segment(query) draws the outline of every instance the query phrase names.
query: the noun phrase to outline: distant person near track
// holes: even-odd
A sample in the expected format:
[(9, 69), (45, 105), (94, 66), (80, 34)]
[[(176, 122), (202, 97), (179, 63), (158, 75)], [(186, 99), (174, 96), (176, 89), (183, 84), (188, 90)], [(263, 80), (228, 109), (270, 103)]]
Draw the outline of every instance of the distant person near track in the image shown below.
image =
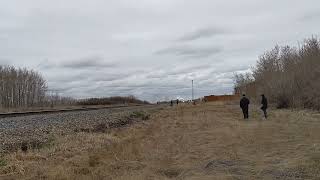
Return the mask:
[(244, 117), (244, 119), (248, 119), (249, 117), (249, 106), (250, 102), (248, 98), (247, 98), (245, 94), (243, 94), (243, 96), (241, 100), (240, 101), (240, 106), (242, 110)]
[(262, 104), (261, 110), (262, 110), (264, 114), (264, 118), (268, 119), (267, 118), (267, 111), (266, 111), (268, 107), (268, 103), (267, 99), (263, 93), (261, 96), (262, 97), (261, 102), (261, 106)]

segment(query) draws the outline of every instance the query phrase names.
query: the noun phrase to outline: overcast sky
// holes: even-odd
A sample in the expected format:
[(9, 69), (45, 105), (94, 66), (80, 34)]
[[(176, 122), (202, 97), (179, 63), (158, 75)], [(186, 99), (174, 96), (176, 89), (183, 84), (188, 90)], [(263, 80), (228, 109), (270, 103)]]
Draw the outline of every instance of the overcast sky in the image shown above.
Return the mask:
[(48, 82), (49, 88), (59, 91), (61, 95), (79, 98), (98, 96), (133, 95), (149, 101), (166, 100), (179, 97), (187, 99), (191, 97), (191, 80), (195, 80), (195, 93), (197, 97), (210, 94), (227, 94), (233, 91), (232, 73), (247, 71), (264, 51), (270, 49), (275, 45), (296, 45), (304, 39), (313, 35), (320, 36), (320, 0), (179, 0), (27, 0), (0, 0), (0, 64), (32, 68), (40, 72)]

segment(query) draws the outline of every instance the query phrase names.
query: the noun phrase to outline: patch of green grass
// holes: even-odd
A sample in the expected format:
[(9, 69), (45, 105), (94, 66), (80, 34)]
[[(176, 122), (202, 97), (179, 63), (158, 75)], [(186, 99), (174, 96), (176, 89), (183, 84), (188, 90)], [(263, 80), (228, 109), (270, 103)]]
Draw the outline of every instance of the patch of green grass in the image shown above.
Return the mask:
[(131, 113), (130, 116), (132, 118), (141, 118), (143, 120), (148, 120), (150, 115), (143, 111), (135, 111)]
[(8, 166), (7, 165), (7, 161), (6, 160), (1, 158), (0, 161), (0, 167)]
[(140, 118), (138, 117), (142, 117), (146, 114), (142, 111), (134, 111), (131, 115), (131, 117)]
[(55, 137), (54, 136), (50, 136), (47, 142), (46, 142), (44, 147), (49, 148), (55, 145)]
[(42, 143), (38, 145), (38, 149), (49, 149), (55, 145), (55, 140), (54, 136), (50, 136), (45, 143)]

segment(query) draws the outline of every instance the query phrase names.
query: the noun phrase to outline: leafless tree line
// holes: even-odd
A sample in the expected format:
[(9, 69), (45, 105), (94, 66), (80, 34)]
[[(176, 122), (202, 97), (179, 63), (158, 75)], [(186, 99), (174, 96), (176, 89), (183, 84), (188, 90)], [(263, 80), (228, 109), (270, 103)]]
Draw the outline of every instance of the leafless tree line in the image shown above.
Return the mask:
[(49, 94), (46, 80), (44, 79), (42, 75), (35, 71), (24, 68), (16, 68), (12, 66), (0, 66), (0, 109), (5, 111), (9, 109), (28, 109), (36, 107), (50, 107), (68, 105), (75, 105), (77, 101), (72, 98), (59, 96), (58, 94)]
[(54, 108), (52, 107), (67, 106), (73, 106), (77, 105), (78, 100), (71, 97), (69, 97), (61, 96), (57, 94), (48, 94), (46, 95), (46, 99), (43, 103), (44, 108), (45, 107), (49, 107)]
[(121, 104), (125, 104), (129, 103), (136, 104), (149, 104), (149, 102), (140, 100), (133, 96), (121, 97), (123, 96), (116, 96), (112, 97), (96, 98), (91, 98), (80, 100), (79, 100), (77, 104), (80, 105), (104, 105)]
[(56, 93), (49, 92), (46, 80), (44, 79), (42, 75), (35, 71), (24, 68), (16, 68), (12, 66), (0, 66), (0, 111), (14, 110), (25, 109), (30, 109), (34, 108), (67, 106), (82, 105), (102, 105), (121, 104), (125, 103), (146, 104), (149, 102), (140, 100), (133, 96), (123, 97), (118, 96), (105, 98), (91, 98), (79, 100), (70, 97), (66, 97), (60, 96)]
[[(264, 53), (257, 62), (256, 66), (252, 68), (252, 73), (240, 74), (235, 75), (235, 89), (239, 92), (246, 93), (250, 96), (255, 97), (263, 93), (267, 95), (270, 101), (276, 103), (279, 108), (285, 108), (289, 107), (300, 108), (310, 108), (320, 110), (320, 39), (313, 37), (305, 40), (302, 44), (297, 47), (283, 46), (276, 46), (271, 50)], [(247, 92), (249, 88), (251, 91)]]
[(46, 82), (40, 74), (34, 71), (23, 68), (16, 68), (12, 66), (0, 66), (0, 104), (1, 108), (10, 108), (27, 107), (38, 106), (44, 103), (47, 86)]

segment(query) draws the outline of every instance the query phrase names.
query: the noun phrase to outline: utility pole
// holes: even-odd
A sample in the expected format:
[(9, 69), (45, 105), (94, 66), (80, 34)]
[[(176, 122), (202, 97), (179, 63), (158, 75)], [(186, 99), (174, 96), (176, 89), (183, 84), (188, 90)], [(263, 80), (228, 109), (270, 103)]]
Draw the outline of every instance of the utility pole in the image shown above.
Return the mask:
[(194, 90), (193, 79), (192, 82), (192, 102), (194, 99)]

